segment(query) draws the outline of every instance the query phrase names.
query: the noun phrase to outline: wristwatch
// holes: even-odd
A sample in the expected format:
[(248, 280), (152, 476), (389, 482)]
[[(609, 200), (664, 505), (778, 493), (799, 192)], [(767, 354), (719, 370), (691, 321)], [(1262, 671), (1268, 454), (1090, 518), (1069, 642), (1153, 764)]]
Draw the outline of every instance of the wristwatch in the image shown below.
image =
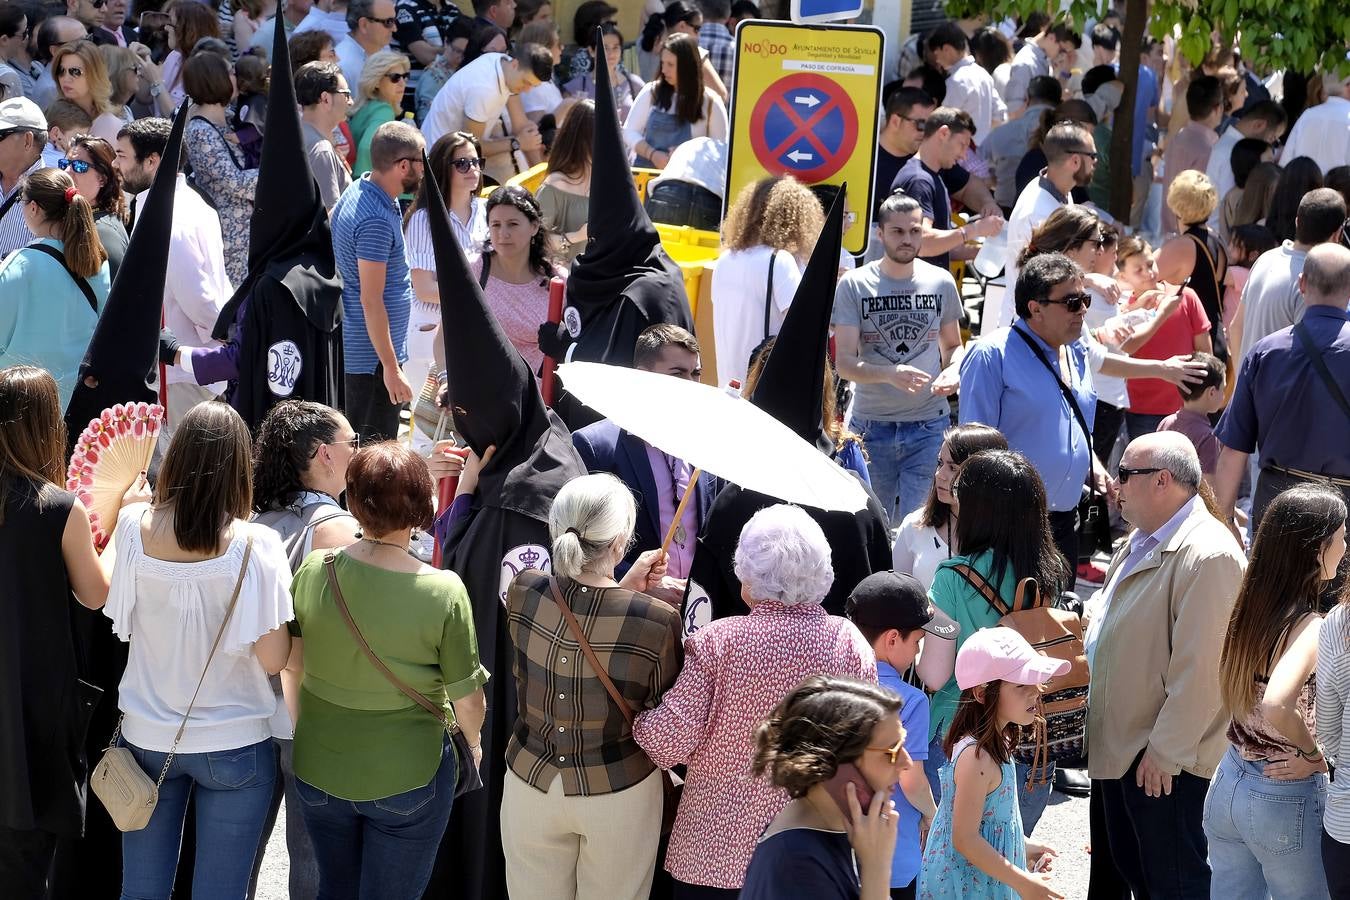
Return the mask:
[(518, 152), (521, 148), (520, 142), (516, 138), (512, 137), (510, 140), (510, 147), (512, 152)]
[(164, 86), (162, 82), (154, 83), (149, 86), (149, 92), (152, 97), (156, 98), (162, 94), (164, 90)]

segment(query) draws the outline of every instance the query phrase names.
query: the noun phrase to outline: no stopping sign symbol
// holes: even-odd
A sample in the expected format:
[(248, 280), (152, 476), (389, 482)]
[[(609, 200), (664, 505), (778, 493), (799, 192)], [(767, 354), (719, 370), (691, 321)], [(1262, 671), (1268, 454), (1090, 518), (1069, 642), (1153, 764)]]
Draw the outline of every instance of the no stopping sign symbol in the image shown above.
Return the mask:
[(752, 111), (750, 125), (751, 145), (758, 160), (768, 171), (778, 174), (790, 174), (806, 183), (820, 182), (832, 176), (847, 163), (855, 148), (858, 137), (858, 114), (851, 100), (838, 83), (813, 73), (798, 73), (778, 80), (759, 98)]

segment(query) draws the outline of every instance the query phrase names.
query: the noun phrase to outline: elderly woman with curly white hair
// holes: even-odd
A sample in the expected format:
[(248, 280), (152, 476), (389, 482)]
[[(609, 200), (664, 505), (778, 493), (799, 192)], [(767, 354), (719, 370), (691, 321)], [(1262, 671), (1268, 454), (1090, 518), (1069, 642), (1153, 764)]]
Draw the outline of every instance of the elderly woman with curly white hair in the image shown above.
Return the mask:
[(750, 615), (718, 619), (685, 640), (685, 667), (657, 707), (637, 716), (632, 736), (658, 766), (688, 765), (685, 786), (666, 858), (666, 868), (676, 880), (675, 897), (736, 897), (760, 833), (790, 799), (784, 791), (750, 775), (755, 727), (806, 676), (821, 674), (876, 680), (876, 662), (870, 646), (849, 621), (827, 614), (820, 604), (833, 583), (830, 548), (820, 527), (800, 508), (778, 504), (757, 512), (742, 529), (733, 562)]

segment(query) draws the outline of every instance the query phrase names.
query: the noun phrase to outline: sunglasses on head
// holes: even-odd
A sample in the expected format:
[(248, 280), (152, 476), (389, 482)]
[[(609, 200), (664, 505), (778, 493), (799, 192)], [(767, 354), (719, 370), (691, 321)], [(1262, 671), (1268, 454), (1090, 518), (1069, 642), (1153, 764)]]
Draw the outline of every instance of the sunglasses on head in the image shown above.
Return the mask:
[(401, 72), (389, 72), (384, 76), (392, 82), (397, 84), (403, 81), (409, 77), (409, 73)]
[(90, 162), (83, 160), (74, 160), (67, 158), (61, 158), (58, 162), (58, 167), (62, 170), (70, 169), (77, 174), (85, 174), (90, 170), (91, 166)]
[(460, 174), (467, 174), (472, 171), (480, 169), (483, 161), (480, 158), (474, 157), (456, 159), (452, 161), (452, 165)]
[(1044, 298), (1036, 302), (1065, 306), (1067, 311), (1071, 313), (1077, 313), (1091, 306), (1092, 299), (1090, 294), (1083, 292), (1076, 292), (1059, 299)]
[(1165, 471), (1162, 467), (1152, 467), (1130, 468), (1123, 466), (1118, 466), (1118, 482), (1123, 485), (1128, 482), (1131, 477), (1138, 475), (1147, 475)]
[(71, 67), (69, 68), (62, 68), (58, 69), (56, 74), (58, 78), (68, 74), (74, 77), (78, 78), (84, 75), (83, 69), (79, 67)]

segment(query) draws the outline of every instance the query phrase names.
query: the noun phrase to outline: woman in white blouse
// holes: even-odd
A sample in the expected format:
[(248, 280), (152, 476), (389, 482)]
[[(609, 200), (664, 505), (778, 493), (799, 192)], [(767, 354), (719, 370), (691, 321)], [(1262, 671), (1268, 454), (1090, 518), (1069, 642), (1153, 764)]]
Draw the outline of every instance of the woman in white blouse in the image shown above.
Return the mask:
[(673, 34), (666, 38), (662, 49), (660, 72), (656, 79), (645, 86), (636, 98), (624, 124), (624, 137), (638, 167), (663, 169), (668, 163), (672, 151), (680, 144), (694, 137), (709, 137), (720, 140), (728, 140), (727, 110), (721, 98), (705, 86), (696, 40), (685, 34)]
[[(414, 295), (407, 339), (409, 358), (403, 369), (415, 391), (419, 390), (433, 366), (440, 316), (440, 297), (425, 197), (420, 192), (405, 220), (405, 245)], [(467, 256), (480, 252), (488, 237), (485, 206), (478, 196), (483, 163), (479, 141), (469, 132), (453, 132), (438, 139), (428, 153), (431, 172), (443, 190), (453, 232)], [(428, 190), (429, 180), (424, 180), (422, 190)]]
[(948, 428), (938, 455), (932, 488), (925, 504), (905, 517), (899, 527), (893, 549), (893, 570), (913, 575), (924, 587), (931, 587), (937, 565), (959, 552), (954, 548), (958, 511), (957, 499), (950, 488), (964, 461), (984, 450), (1008, 449), (1007, 439), (994, 427), (978, 423), (968, 423)]
[(150, 778), (160, 780), (157, 804), (147, 828), (123, 834), (123, 896), (168, 897), (174, 884), (188, 798), (195, 795), (196, 849), (193, 896), (241, 897), (247, 894), (252, 865), (276, 780), (277, 759), (268, 724), (278, 701), (267, 679), (285, 666), (291, 645), (285, 624), (293, 618), (287, 559), (279, 537), (265, 526), (248, 524), (252, 495), (250, 434), (236, 411), (222, 403), (201, 403), (188, 412), (176, 430), (162, 464), (152, 503), (125, 507), (117, 524), (112, 582), (105, 611), (117, 636), (130, 644), (126, 670), (119, 687), (120, 744), (127, 747)]

